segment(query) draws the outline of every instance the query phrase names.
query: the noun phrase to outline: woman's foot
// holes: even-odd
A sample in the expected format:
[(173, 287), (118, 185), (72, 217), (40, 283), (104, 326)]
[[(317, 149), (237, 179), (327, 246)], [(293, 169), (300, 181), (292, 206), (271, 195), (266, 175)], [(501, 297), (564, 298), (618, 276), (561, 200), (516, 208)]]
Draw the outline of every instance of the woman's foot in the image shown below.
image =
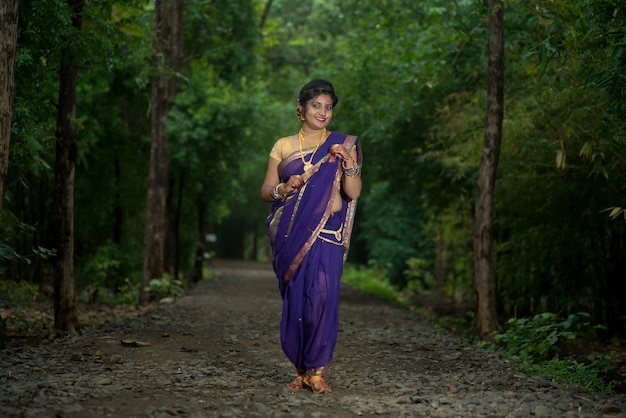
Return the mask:
[(296, 378), (285, 386), (291, 390), (303, 390), (304, 386), (303, 385), (304, 375), (302, 374), (298, 374)]
[(332, 392), (331, 388), (326, 382), (324, 376), (320, 374), (316, 375), (310, 375), (308, 374), (304, 376), (302, 383), (305, 386), (309, 387), (315, 394), (328, 393)]

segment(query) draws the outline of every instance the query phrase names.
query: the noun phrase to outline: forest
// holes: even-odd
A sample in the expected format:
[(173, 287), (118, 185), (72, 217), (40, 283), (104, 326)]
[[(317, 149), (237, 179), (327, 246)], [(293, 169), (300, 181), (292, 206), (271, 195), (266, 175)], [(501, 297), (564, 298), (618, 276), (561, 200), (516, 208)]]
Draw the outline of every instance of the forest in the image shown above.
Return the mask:
[(269, 205), (260, 199), (260, 188), (270, 148), (277, 138), (297, 132), (296, 99), (300, 87), (314, 77), (331, 80), (340, 98), (331, 129), (357, 135), (363, 146), (363, 185), (348, 264), (373, 274), (416, 297), (424, 293), (472, 311), (476, 306), (474, 256), (477, 189), (487, 114), (490, 3), (503, 6), (504, 55), (502, 136), (493, 197), (492, 259), (495, 308), (500, 329), (510, 320), (550, 312), (563, 318), (583, 311), (608, 337), (626, 338), (626, 83), (626, 6), (622, 0), (521, 1), (435, 0), (324, 1), (254, 0), (7, 0), (0, 7), (3, 52), (0, 70), (0, 194), (0, 309), (14, 303), (4, 297), (12, 289), (31, 289), (32, 295), (54, 294), (55, 329), (70, 332), (80, 327), (75, 304), (109, 298), (133, 304), (148, 304), (159, 286), (173, 293), (204, 279), (211, 257), (268, 261), (265, 221)]

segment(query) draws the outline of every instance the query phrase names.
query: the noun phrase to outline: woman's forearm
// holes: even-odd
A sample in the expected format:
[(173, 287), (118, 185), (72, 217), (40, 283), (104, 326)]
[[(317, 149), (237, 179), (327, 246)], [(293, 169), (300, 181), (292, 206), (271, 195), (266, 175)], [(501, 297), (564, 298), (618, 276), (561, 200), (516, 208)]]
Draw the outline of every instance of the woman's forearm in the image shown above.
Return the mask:
[(348, 176), (344, 174), (342, 180), (342, 185), (344, 193), (352, 200), (356, 199), (360, 196), (362, 189), (362, 183), (360, 174), (353, 176)]

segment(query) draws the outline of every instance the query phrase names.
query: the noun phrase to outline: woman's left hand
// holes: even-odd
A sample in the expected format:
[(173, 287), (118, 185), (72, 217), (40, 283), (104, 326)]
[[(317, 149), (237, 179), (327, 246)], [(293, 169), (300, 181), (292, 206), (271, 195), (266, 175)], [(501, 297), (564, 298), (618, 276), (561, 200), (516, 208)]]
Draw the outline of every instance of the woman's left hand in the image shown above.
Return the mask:
[(333, 159), (334, 161), (334, 158), (338, 158), (344, 162), (348, 162), (352, 160), (352, 157), (344, 145), (340, 144), (336, 144), (332, 146), (331, 146), (329, 150), (329, 153)]

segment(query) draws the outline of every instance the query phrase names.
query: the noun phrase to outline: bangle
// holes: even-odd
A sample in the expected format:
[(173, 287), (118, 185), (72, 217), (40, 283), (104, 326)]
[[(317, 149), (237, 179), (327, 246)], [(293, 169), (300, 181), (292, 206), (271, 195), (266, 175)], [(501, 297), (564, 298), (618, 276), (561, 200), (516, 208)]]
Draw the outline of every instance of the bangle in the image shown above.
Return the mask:
[(283, 185), (283, 183), (279, 183), (273, 188), (272, 189), (270, 193), (271, 193), (272, 198), (276, 201), (280, 200), (284, 200), (284, 196), (279, 193), (279, 186)]
[(353, 177), (359, 174), (360, 172), (360, 166), (356, 164), (356, 161), (355, 163), (352, 167), (348, 168), (343, 168), (343, 172), (346, 176), (351, 177)]

